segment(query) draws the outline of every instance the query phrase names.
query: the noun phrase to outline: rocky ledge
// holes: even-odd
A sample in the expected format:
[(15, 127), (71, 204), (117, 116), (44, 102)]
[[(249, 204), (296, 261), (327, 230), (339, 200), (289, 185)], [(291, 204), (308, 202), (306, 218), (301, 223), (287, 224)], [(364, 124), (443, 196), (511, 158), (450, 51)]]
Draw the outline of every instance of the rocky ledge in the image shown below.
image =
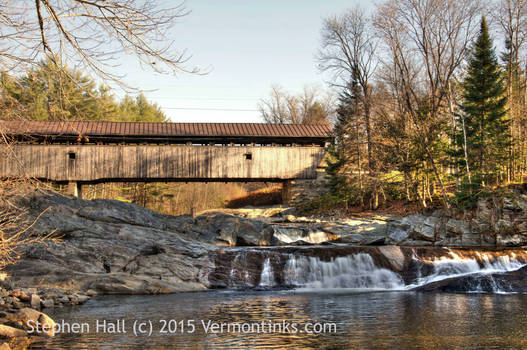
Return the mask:
[(454, 217), (453, 215), (440, 210), (429, 216), (419, 215), (413, 215), (389, 222), (387, 229), (387, 242), (399, 245), (426, 245), (460, 247), (521, 247), (527, 245), (527, 194), (511, 194), (500, 198), (493, 197), (479, 200), (475, 209), (459, 217)]
[(46, 193), (36, 192), (21, 199), (18, 205), (27, 208), (28, 217), (38, 219), (31, 228), (34, 233), (40, 235), (51, 234), (60, 240), (24, 247), (21, 259), (7, 270), (11, 283), (19, 287), (30, 287), (44, 290), (57, 288), (87, 296), (99, 294), (151, 294), (201, 290), (208, 288), (207, 272), (212, 265), (210, 254), (217, 247), (207, 242), (210, 238), (207, 232), (195, 230), (194, 219), (188, 216), (174, 217), (160, 214), (135, 205), (117, 201), (101, 200), (88, 201)]
[[(481, 199), (474, 210), (463, 214), (454, 215), (444, 210), (439, 210), (427, 215), (411, 215), (406, 217), (388, 216), (375, 216), (371, 218), (333, 219), (294, 217), (290, 208), (280, 211), (276, 208), (245, 210), (223, 210), (211, 211), (200, 217), (201, 222), (217, 223), (218, 238), (230, 246), (259, 245), (305, 245), (327, 243), (341, 243), (355, 245), (384, 245), (483, 248), (527, 247), (527, 194), (512, 194), (508, 197)], [(244, 227), (257, 225), (255, 221), (263, 222), (262, 230), (267, 230), (261, 238), (260, 244), (246, 244), (244, 237)], [(236, 222), (243, 226), (232, 225)]]
[[(209, 278), (215, 268), (216, 258), (226, 247), (243, 246), (296, 246), (326, 244), (351, 246), (362, 245), (436, 246), (457, 247), (521, 247), (527, 243), (527, 195), (491, 202), (481, 201), (476, 212), (465, 221), (437, 212), (430, 216), (416, 215), (403, 218), (381, 217), (367, 219), (325, 220), (293, 217), (290, 209), (266, 209), (264, 217), (254, 218), (247, 212), (240, 213), (207, 212), (197, 217), (164, 215), (133, 204), (109, 200), (81, 200), (50, 193), (37, 192), (18, 200), (17, 205), (26, 208), (29, 218), (38, 218), (32, 228), (36, 235), (52, 234), (61, 241), (24, 247), (22, 259), (8, 269), (10, 281), (20, 288), (36, 288), (43, 293), (43, 303), (50, 305), (80, 301), (97, 294), (152, 294), (202, 290), (214, 287)], [(57, 290), (66, 291), (71, 294), (60, 294)]]
[(471, 293), (475, 290), (482, 292), (495, 292), (497, 288), (500, 293), (508, 293), (523, 294), (527, 293), (527, 266), (514, 271), (500, 272), (477, 274), (473, 274), (448, 278), (422, 286), (418, 287), (412, 290), (424, 292), (437, 291), (455, 293)]

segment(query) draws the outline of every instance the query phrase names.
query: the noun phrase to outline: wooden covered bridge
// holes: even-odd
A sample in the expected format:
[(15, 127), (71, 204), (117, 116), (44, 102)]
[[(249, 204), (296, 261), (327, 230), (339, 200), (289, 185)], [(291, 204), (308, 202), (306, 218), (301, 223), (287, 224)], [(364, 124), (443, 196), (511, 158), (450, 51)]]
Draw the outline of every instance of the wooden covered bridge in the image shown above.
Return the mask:
[(81, 196), (81, 185), (108, 182), (132, 182), (211, 181), (232, 182), (263, 181), (288, 183), (294, 179), (311, 179), (316, 177), (316, 170), (324, 155), (326, 143), (331, 140), (331, 129), (329, 125), (260, 124), (254, 123), (156, 123), (122, 122), (56, 122), (34, 121), (0, 121), (0, 131), (12, 141), (10, 148), (0, 160), (0, 178), (19, 177), (29, 177), (56, 183), (70, 183), (76, 195)]

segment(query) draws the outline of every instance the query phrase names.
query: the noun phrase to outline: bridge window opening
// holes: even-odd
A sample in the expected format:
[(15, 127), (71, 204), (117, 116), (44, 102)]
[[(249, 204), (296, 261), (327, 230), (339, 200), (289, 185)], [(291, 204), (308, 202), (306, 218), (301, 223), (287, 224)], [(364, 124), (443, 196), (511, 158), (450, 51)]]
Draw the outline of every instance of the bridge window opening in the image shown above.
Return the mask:
[(246, 153), (245, 155), (245, 159), (248, 160), (252, 160), (252, 153)]
[(75, 152), (68, 152), (68, 159), (73, 160), (77, 159), (76, 158), (76, 156)]

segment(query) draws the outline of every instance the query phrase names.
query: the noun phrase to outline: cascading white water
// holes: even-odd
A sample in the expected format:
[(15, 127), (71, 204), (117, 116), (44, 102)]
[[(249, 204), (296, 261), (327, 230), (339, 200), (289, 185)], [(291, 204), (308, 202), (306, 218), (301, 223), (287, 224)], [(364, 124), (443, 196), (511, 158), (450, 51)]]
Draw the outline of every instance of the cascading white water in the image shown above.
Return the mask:
[[(328, 261), (323, 261), (319, 257), (297, 254), (284, 254), (275, 252), (275, 258), (286, 262), (282, 271), (274, 271), (270, 257), (266, 257), (263, 263), (258, 287), (267, 287), (293, 286), (298, 288), (313, 289), (407, 290), (453, 277), (478, 276), (486, 274), (515, 271), (525, 266), (524, 259), (517, 259), (514, 253), (507, 255), (500, 255), (493, 253), (472, 253), (472, 255), (460, 255), (450, 250), (447, 255), (430, 259), (414, 257), (415, 262), (420, 270), (413, 272), (414, 276), (409, 283), (405, 283), (401, 275), (393, 271), (377, 266), (371, 255), (365, 252), (332, 258)], [(234, 286), (250, 286), (250, 277), (244, 268), (248, 262), (244, 253), (240, 252), (235, 259), (236, 269), (231, 270), (230, 276)], [(501, 292), (500, 287), (491, 279), (488, 283), (496, 285), (490, 289), (495, 292)], [(475, 282), (469, 289), (476, 292), (484, 290)], [(281, 283), (275, 279), (275, 274), (280, 276)]]
[[(449, 254), (440, 258), (426, 261), (422, 261), (433, 265), (433, 272), (425, 276), (419, 275), (415, 282), (407, 287), (411, 288), (424, 285), (429, 283), (443, 280), (447, 278), (458, 277), (475, 274), (486, 274), (515, 271), (526, 265), (517, 260), (514, 254), (509, 255), (503, 255), (495, 257), (487, 253), (478, 253), (476, 257), (469, 258), (461, 256), (450, 250)], [(414, 259), (419, 261), (419, 259), (414, 257)]]
[(362, 289), (404, 289), (404, 283), (401, 277), (397, 274), (389, 270), (377, 267), (369, 254), (363, 253), (335, 258), (330, 261), (323, 261), (316, 257), (297, 256), (291, 255), (288, 261), (284, 273), (285, 284), (301, 287), (317, 289), (345, 288)]
[(229, 277), (230, 282), (234, 282), (235, 285), (247, 285), (250, 278), (249, 272), (247, 267), (246, 256), (246, 252), (241, 250), (235, 257), (233, 261), (231, 269), (229, 273)]
[(264, 263), (262, 270), (259, 286), (264, 287), (272, 287), (276, 285), (275, 279), (274, 277), (274, 273), (270, 260), (270, 258), (267, 258)]

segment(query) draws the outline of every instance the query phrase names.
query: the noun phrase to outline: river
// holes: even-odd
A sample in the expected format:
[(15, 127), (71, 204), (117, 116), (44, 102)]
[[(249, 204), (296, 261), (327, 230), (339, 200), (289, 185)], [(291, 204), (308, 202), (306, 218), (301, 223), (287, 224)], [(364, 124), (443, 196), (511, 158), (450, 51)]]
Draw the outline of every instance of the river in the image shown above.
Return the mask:
[[(329, 291), (214, 291), (155, 296), (106, 296), (93, 299), (81, 306), (57, 309), (49, 313), (58, 323), (88, 323), (90, 330), (82, 334), (57, 334), (55, 338), (44, 344), (34, 346), (30, 349), (283, 349), (288, 348), (303, 349), (527, 349), (527, 294), (470, 294), (362, 291), (338, 289)], [(133, 322), (152, 321), (152, 335), (133, 335)], [(221, 324), (239, 325), (246, 330), (224, 328), (224, 332), (212, 332), (214, 323)], [(108, 333), (109, 322), (125, 319), (119, 330), (127, 333)], [(266, 332), (266, 327), (274, 324), (275, 332)], [(103, 320), (107, 320), (106, 329), (102, 328)], [(297, 333), (290, 327), (296, 323)], [(99, 320), (99, 334), (95, 331)], [(166, 321), (164, 329), (167, 333), (160, 333)], [(170, 318), (178, 321), (169, 323)]]
[[(527, 257), (524, 250), (485, 251), (469, 250), (356, 247), (309, 247), (292, 250), (288, 248), (266, 249), (243, 248), (226, 250), (218, 261), (219, 267), (213, 277), (224, 284), (225, 289), (157, 296), (100, 296), (81, 306), (60, 308), (46, 312), (62, 327), (56, 337), (41, 345), (33, 345), (33, 349), (339, 349), (527, 349), (527, 291), (525, 284)], [(401, 257), (398, 270), (393, 260)], [(438, 290), (464, 292), (460, 293), (439, 292)], [(389, 264), (382, 258), (391, 257)]]

